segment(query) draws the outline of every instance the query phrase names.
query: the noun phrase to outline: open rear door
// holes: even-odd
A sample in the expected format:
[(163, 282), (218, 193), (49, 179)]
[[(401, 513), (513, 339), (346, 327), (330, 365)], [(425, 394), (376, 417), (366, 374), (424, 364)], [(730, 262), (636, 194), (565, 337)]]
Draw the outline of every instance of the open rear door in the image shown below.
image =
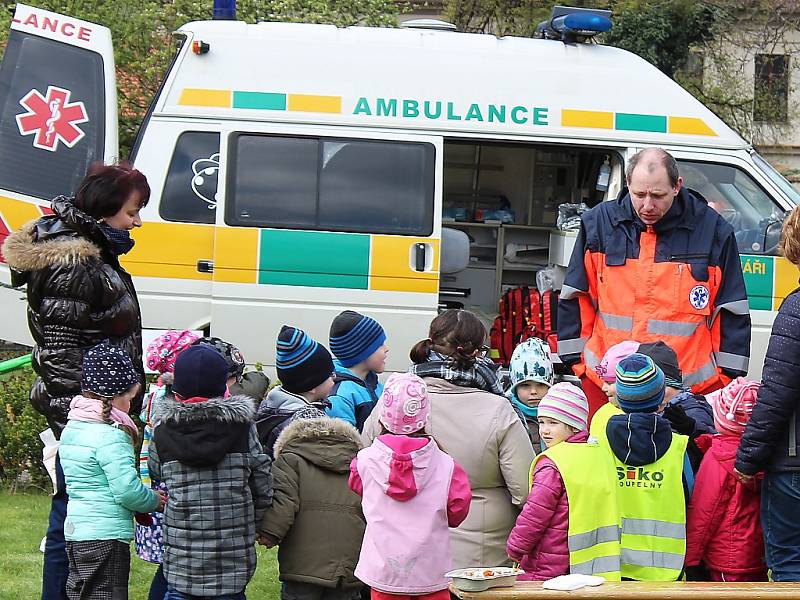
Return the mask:
[[(113, 161), (118, 154), (116, 86), (111, 31), (105, 27), (21, 4), (17, 4), (0, 70), (0, 245), (10, 233), (30, 220), (49, 213), (49, 199), (61, 194), (71, 195), (93, 161)], [(24, 302), (19, 292), (2, 287), (0, 291), (0, 339), (29, 344)], [(10, 273), (0, 252), (0, 283), (9, 284)]]

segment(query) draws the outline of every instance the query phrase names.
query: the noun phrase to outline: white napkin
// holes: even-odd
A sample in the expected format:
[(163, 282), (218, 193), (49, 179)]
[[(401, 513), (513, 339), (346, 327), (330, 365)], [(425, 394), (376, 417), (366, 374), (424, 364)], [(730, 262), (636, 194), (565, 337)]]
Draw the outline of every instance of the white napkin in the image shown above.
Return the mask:
[(563, 591), (572, 591), (587, 586), (593, 587), (601, 585), (605, 581), (603, 577), (577, 574), (569, 574), (553, 578), (542, 583), (543, 589)]

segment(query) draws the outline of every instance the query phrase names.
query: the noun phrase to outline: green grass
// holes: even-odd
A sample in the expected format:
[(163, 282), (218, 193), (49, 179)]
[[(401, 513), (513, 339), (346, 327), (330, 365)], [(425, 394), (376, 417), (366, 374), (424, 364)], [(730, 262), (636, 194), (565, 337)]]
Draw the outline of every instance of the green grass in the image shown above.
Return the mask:
[[(37, 494), (10, 494), (0, 491), (0, 600), (37, 599), (40, 593), (43, 554), (39, 551), (40, 542), (46, 531), (50, 502), (49, 496)], [(258, 569), (247, 589), (248, 597), (266, 600), (276, 600), (280, 597), (276, 551), (257, 547), (258, 559)], [(151, 580), (157, 566), (138, 559), (132, 549), (132, 559), (129, 590), (129, 600), (146, 600)]]

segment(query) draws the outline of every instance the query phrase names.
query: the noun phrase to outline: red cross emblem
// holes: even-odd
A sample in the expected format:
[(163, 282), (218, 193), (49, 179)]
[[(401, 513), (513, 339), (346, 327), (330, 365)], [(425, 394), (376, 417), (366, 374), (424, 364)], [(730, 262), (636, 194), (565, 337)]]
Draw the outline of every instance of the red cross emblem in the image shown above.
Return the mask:
[(33, 142), (34, 147), (54, 152), (57, 150), (59, 141), (63, 142), (69, 148), (73, 147), (86, 133), (76, 125), (89, 121), (83, 101), (70, 103), (70, 90), (48, 85), (46, 98), (38, 90), (33, 89), (20, 100), (20, 105), (28, 111), (15, 117), (21, 136), (35, 134)]

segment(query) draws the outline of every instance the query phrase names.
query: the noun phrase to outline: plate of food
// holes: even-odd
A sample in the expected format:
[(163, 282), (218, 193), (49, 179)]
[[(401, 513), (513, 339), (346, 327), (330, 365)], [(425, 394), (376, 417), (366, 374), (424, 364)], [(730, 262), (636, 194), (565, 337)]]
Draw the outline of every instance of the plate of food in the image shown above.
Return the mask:
[(518, 576), (524, 573), (521, 569), (509, 567), (495, 567), (483, 568), (475, 567), (477, 568), (458, 569), (449, 572), (444, 576), (452, 578), (454, 586), (460, 591), (477, 592), (496, 587), (508, 587), (513, 586)]

